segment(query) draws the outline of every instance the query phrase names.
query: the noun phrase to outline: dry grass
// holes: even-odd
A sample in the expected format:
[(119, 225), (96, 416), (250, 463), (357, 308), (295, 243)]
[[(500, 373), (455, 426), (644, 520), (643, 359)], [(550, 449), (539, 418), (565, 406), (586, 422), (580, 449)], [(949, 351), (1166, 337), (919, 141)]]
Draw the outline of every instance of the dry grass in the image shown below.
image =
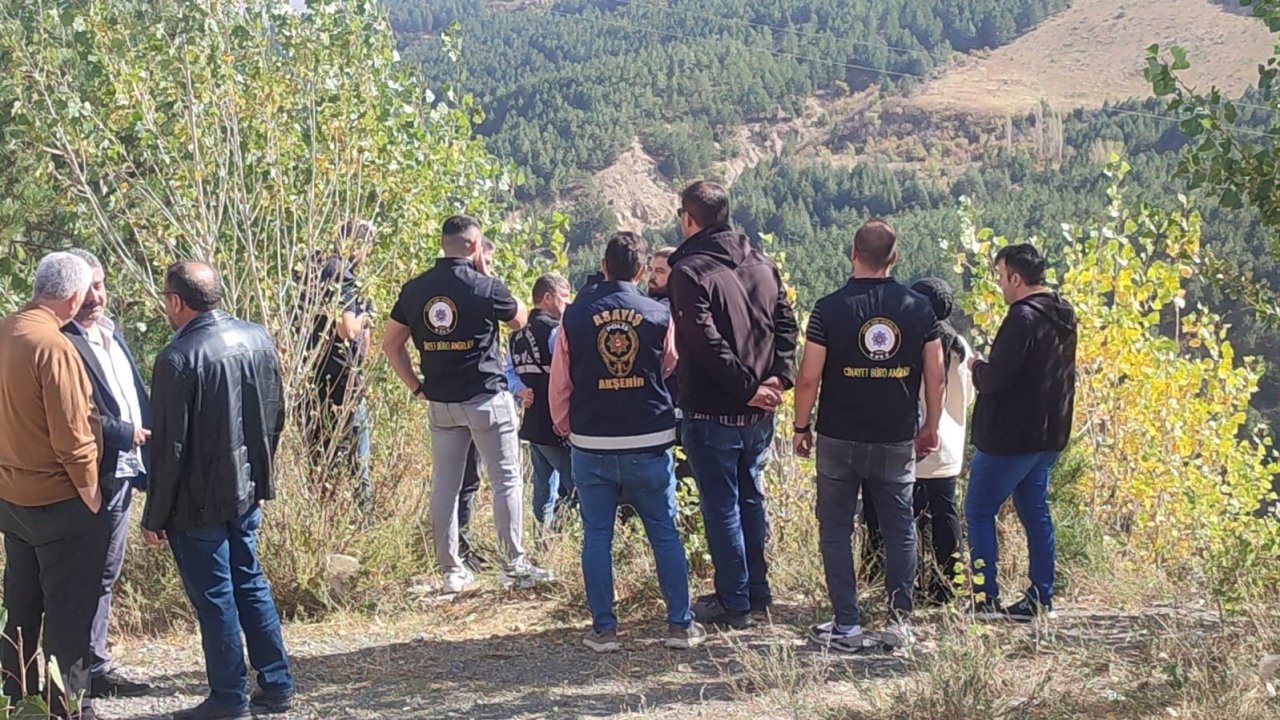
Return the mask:
[(1044, 22), (1039, 28), (985, 57), (972, 56), (927, 85), (912, 101), (923, 109), (993, 114), (1031, 111), (1042, 99), (1059, 109), (1099, 106), (1106, 101), (1150, 96), (1150, 87), (1142, 77), (1146, 47), (1157, 42), (1163, 47), (1176, 43), (1187, 49), (1193, 68), (1185, 74), (1192, 83), (1203, 88), (1216, 85), (1234, 96), (1257, 81), (1257, 65), (1271, 55), (1275, 38), (1259, 20), (1228, 11), (1209, 0), (1076, 0), (1069, 9)]
[[(806, 627), (829, 613), (817, 545), (810, 465), (781, 452), (769, 467), (772, 575), (777, 603), (767, 622), (746, 633), (716, 636), (698, 652), (676, 653), (662, 649), (663, 608), (641, 524), (622, 525), (615, 541), (617, 609), (625, 653), (599, 658), (581, 647), (579, 637), (588, 624), (578, 556), (581, 538), (577, 522), (545, 544), (529, 543), (536, 560), (560, 574), (558, 584), (538, 591), (503, 592), (486, 576), (479, 592), (450, 603), (433, 594), (439, 578), (429, 551), (423, 496), (427, 467), (423, 435), (406, 432), (417, 420), (414, 409), (397, 409), (398, 434), (379, 438), (377, 521), (366, 527), (340, 503), (317, 508), (286, 461), (285, 496), (269, 508), (262, 554), (283, 607), (291, 617), (286, 633), (302, 685), (302, 710), (296, 717), (373, 718), (599, 716), (868, 719), (915, 718), (1060, 718), (1231, 717), (1235, 720), (1280, 716), (1280, 704), (1268, 696), (1255, 670), (1266, 655), (1280, 653), (1280, 617), (1274, 604), (1222, 621), (1208, 597), (1165, 569), (1130, 562), (1122, 546), (1092, 525), (1070, 492), (1079, 463), (1066, 459), (1054, 481), (1063, 592), (1061, 620), (1033, 627), (990, 626), (975, 622), (957, 608), (917, 613), (918, 646), (910, 655), (841, 656), (816, 649), (805, 640)], [(124, 619), (117, 651), (131, 671), (175, 691), (166, 698), (108, 704), (108, 717), (155, 717), (196, 700), (203, 682), (198, 649), (168, 555), (136, 548), (132, 553), (118, 619)], [(1025, 572), (1025, 545), (1014, 517), (1000, 523), (1003, 586), (1015, 592)], [(330, 551), (355, 555), (365, 568), (347, 598), (329, 596), (322, 561)], [(886, 610), (879, 578), (863, 578), (866, 618), (875, 630)], [(691, 559), (694, 593), (710, 588), (710, 568), (695, 544)], [(483, 544), (494, 546), (490, 507), (484, 496), (474, 525)]]

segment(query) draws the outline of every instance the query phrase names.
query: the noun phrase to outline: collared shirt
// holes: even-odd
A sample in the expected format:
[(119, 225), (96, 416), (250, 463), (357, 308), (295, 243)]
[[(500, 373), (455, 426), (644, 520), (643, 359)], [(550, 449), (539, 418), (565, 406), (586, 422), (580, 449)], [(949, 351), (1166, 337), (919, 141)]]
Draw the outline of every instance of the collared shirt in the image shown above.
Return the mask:
[(77, 497), (79, 490), (98, 485), (98, 464), (101, 429), (92, 404), (92, 386), (79, 354), (61, 331), (61, 324), (51, 311), (34, 303), (0, 321), (0, 430), (0, 498), (20, 506), (43, 506)]
[[(96, 324), (98, 333), (86, 328), (85, 335), (96, 358), (105, 373), (109, 390), (119, 406), (122, 420), (138, 428), (143, 426), (139, 398), (134, 380), (132, 365), (114, 336), (116, 324), (104, 315)], [(116, 478), (130, 478), (142, 475), (145, 471), (140, 448), (136, 447), (127, 451), (121, 451), (116, 472)]]

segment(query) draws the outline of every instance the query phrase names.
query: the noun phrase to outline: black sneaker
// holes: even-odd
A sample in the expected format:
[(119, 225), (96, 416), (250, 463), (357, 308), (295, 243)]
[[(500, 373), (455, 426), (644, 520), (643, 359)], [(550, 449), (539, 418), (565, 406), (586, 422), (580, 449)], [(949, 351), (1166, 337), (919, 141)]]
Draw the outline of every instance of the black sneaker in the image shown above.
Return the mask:
[(751, 627), (754, 623), (749, 609), (744, 611), (731, 611), (724, 607), (716, 595), (711, 594), (696, 598), (691, 609), (696, 620), (702, 623), (723, 626), (733, 629), (740, 630)]
[(175, 713), (172, 717), (176, 720), (249, 720), (252, 716), (248, 706), (237, 708), (230, 708), (226, 706), (219, 705), (209, 698), (196, 707)]
[(772, 598), (766, 598), (762, 599), (751, 599), (751, 612), (756, 613), (764, 613), (768, 612), (773, 602)]
[(153, 687), (149, 684), (131, 681), (121, 676), (117, 672), (112, 671), (91, 679), (89, 697), (93, 699), (115, 697), (128, 698), (145, 696), (153, 692)]
[(987, 621), (999, 621), (1008, 620), (1008, 613), (998, 598), (993, 598), (975, 602), (973, 606), (973, 614), (976, 619)]
[(274, 694), (259, 690), (253, 694), (250, 703), (252, 711), (257, 714), (276, 714), (288, 712), (293, 707), (293, 693), (281, 694)]
[(1014, 622), (1027, 623), (1039, 619), (1053, 620), (1057, 618), (1057, 613), (1053, 610), (1052, 600), (1042, 602), (1025, 595), (1022, 599), (1005, 609), (1006, 619)]

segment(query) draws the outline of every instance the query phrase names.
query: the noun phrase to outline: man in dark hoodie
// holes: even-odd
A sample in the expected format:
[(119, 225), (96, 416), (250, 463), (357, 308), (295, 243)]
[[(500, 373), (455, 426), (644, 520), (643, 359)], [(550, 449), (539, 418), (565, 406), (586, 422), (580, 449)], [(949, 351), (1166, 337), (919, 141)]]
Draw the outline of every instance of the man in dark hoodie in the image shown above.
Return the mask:
[(699, 490), (708, 543), (715, 570), (715, 592), (697, 599), (693, 610), (698, 621), (742, 628), (751, 624), (750, 611), (767, 609), (772, 600), (764, 551), (767, 528), (761, 475), (774, 435), (774, 409), (781, 403), (783, 392), (794, 385), (797, 324), (777, 267), (742, 234), (730, 228), (727, 192), (717, 184), (703, 181), (692, 184), (681, 193), (679, 215), (684, 242), (668, 259), (671, 270), (668, 288), (680, 359), (678, 369), (679, 402), (683, 414), (682, 438)]
[[(965, 509), (973, 568), (977, 617), (985, 619), (1004, 619), (1025, 622), (1041, 617), (1054, 617), (1052, 599), (1055, 567), (1054, 530), (1048, 504), (1048, 488), (1051, 471), (1070, 438), (1075, 392), (1076, 317), (1072, 306), (1045, 286), (1046, 261), (1032, 245), (1022, 244), (1002, 248), (995, 259), (999, 285), (1010, 309), (991, 347), (989, 361), (975, 355), (969, 362), (978, 395), (972, 421), (972, 438), (977, 451), (972, 459)], [(1030, 586), (1023, 599), (1006, 608), (1001, 604), (997, 581), (995, 517), (1010, 495), (1028, 537)]]

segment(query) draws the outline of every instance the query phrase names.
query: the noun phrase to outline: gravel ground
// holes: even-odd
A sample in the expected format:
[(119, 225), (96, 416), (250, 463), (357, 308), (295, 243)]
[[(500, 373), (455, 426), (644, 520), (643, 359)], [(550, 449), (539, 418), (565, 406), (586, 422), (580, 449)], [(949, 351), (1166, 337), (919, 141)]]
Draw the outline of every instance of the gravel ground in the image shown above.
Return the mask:
[[(751, 693), (740, 681), (739, 651), (793, 645), (807, 665), (830, 663), (864, 668), (868, 674), (900, 672), (902, 661), (891, 656), (833, 657), (809, 649), (804, 643), (800, 613), (779, 609), (749, 632), (716, 634), (705, 645), (690, 651), (671, 651), (660, 644), (666, 628), (661, 621), (621, 627), (622, 652), (597, 656), (580, 644), (587, 627), (556, 625), (565, 608), (553, 602), (504, 597), (497, 593), (428, 609), (420, 615), (382, 623), (364, 618), (338, 620), (322, 624), (289, 624), (285, 633), (299, 690), (296, 707), (280, 720), (311, 718), (470, 718), (613, 717), (633, 714), (677, 718), (745, 716), (741, 701)], [(100, 701), (97, 710), (107, 719), (158, 720), (202, 701), (206, 688), (198, 639), (193, 634), (159, 639), (125, 639), (112, 650), (127, 676), (155, 684), (157, 692), (149, 697)], [(645, 614), (661, 619), (659, 607)]]
[[(631, 716), (760, 720), (771, 715), (752, 701), (756, 691), (745, 677), (761, 678), (760, 667), (744, 669), (742, 663), (776, 656), (763, 681), (779, 686), (793, 681), (779, 675), (805, 675), (807, 687), (822, 687), (812, 678), (827, 679), (826, 693), (856, 693), (861, 682), (906, 677), (912, 666), (902, 658), (889, 655), (830, 656), (805, 641), (803, 632), (813, 613), (812, 608), (778, 607), (749, 632), (714, 634), (704, 646), (690, 651), (671, 651), (660, 645), (665, 629), (660, 608), (635, 609), (629, 614), (649, 616), (649, 623), (622, 625), (623, 652), (596, 656), (580, 643), (586, 627), (572, 624), (576, 614), (557, 601), (492, 592), (453, 603), (436, 603), (414, 615), (383, 621), (364, 617), (342, 618), (319, 624), (290, 623), (285, 629), (299, 691), (295, 709), (280, 720), (320, 718), (474, 718), (479, 720)], [(206, 690), (198, 639), (194, 633), (158, 639), (124, 639), (112, 651), (128, 676), (155, 684), (157, 692), (150, 697), (102, 701), (97, 709), (107, 719), (158, 720), (201, 701)], [(1163, 612), (1157, 609), (1134, 615), (1108, 609), (1064, 611), (1054, 630), (1065, 643), (1105, 644), (1121, 652), (1143, 634), (1142, 628)], [(934, 626), (926, 619), (918, 625), (919, 652), (932, 653)]]

